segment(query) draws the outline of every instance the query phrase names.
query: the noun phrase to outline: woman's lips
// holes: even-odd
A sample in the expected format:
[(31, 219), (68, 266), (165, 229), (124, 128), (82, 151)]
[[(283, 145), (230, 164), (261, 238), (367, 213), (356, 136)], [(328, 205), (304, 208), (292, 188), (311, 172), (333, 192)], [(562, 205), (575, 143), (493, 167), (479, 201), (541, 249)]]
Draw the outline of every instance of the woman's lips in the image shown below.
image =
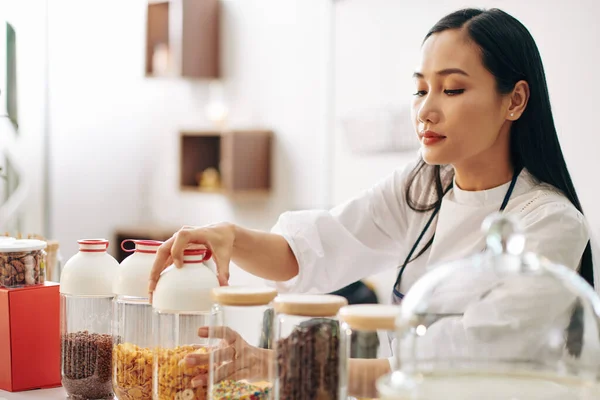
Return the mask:
[(442, 141), (447, 137), (445, 136), (432, 131), (425, 131), (420, 135), (422, 144), (426, 146), (430, 146), (438, 143)]

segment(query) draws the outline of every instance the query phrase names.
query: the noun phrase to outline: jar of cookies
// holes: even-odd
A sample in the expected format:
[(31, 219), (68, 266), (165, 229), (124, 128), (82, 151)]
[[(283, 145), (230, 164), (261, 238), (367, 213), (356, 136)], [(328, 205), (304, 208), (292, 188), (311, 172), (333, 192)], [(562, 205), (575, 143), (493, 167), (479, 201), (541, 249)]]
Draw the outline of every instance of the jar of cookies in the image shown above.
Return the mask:
[[(207, 389), (209, 382), (209, 354), (213, 346), (209, 338), (209, 328), (211, 324), (222, 325), (221, 317), (213, 311), (210, 294), (212, 289), (219, 286), (216, 272), (207, 264), (212, 254), (206, 249), (186, 249), (183, 256), (183, 265), (179, 268), (172, 264), (161, 275), (152, 296), (154, 349), (153, 364), (153, 400), (205, 400), (207, 396)], [(191, 354), (206, 354), (205, 360), (200, 362), (194, 357), (185, 357)]]
[(40, 284), (45, 282), (46, 248), (47, 244), (43, 241), (31, 239), (16, 239), (8, 237), (3, 237), (0, 241), (0, 287), (14, 288)]
[[(120, 400), (152, 399), (152, 365), (153, 361), (152, 310), (148, 293), (148, 281), (156, 256), (157, 251), (162, 242), (149, 240), (126, 240), (121, 243), (122, 250), (126, 252), (134, 252), (121, 262), (119, 270), (113, 285), (113, 291), (115, 295), (113, 302), (113, 386), (116, 397)], [(125, 247), (131, 242), (135, 248)]]
[[(399, 306), (379, 304), (357, 304), (342, 307), (339, 312), (339, 316), (342, 327), (342, 331), (350, 345), (350, 358), (357, 359), (368, 359), (387, 358), (390, 365), (390, 369), (394, 369), (394, 360), (392, 352), (392, 346), (395, 330), (395, 322), (400, 310)], [(348, 393), (362, 399), (377, 398), (376, 382), (379, 377), (377, 369), (366, 369), (359, 374), (350, 374), (348, 382)]]
[[(272, 372), (274, 357), (273, 351), (268, 349), (260, 348), (261, 341), (264, 331), (262, 322), (265, 316), (272, 311), (271, 303), (277, 294), (275, 289), (267, 287), (255, 287), (225, 286), (212, 289), (213, 315), (222, 315), (223, 325), (211, 325), (209, 337), (218, 344), (216, 350), (211, 352), (209, 398), (213, 400), (227, 400), (248, 399), (265, 400), (270, 398), (273, 386), (272, 380), (273, 376)], [(232, 374), (232, 365), (239, 365), (239, 370)]]
[(339, 309), (347, 304), (347, 300), (343, 297), (335, 295), (278, 295), (273, 302), (275, 313), (274, 341), (275, 353), (275, 398), (290, 400), (318, 399), (327, 400), (346, 400), (347, 388), (348, 346), (346, 335), (342, 334), (338, 317)]
[(112, 354), (112, 334), (111, 327), (112, 317), (113, 283), (119, 268), (118, 262), (107, 253), (109, 242), (104, 239), (88, 239), (79, 241), (79, 252), (67, 261), (62, 271), (60, 282), (61, 304), (61, 362), (62, 384), (71, 399), (114, 399), (111, 376)]

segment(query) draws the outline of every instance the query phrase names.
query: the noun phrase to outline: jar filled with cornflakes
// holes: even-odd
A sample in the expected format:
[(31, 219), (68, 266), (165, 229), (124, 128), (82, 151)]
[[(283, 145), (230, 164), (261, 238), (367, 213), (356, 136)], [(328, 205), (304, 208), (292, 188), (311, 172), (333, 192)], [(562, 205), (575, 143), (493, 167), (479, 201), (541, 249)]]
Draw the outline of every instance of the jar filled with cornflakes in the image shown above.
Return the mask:
[(110, 241), (103, 239), (87, 239), (78, 241), (80, 251), (69, 259), (62, 270), (60, 282), (61, 318), (61, 362), (62, 384), (71, 399), (114, 399), (111, 375), (112, 355), (112, 332), (111, 327), (112, 319), (113, 283), (120, 264), (106, 252)]
[(333, 295), (278, 295), (273, 302), (275, 313), (274, 341), (275, 353), (275, 399), (298, 400), (312, 399), (329, 400), (346, 400), (347, 387), (348, 351), (346, 336), (341, 331), (338, 315), (340, 308), (348, 304), (344, 297)]
[[(117, 276), (113, 284), (113, 291), (115, 295), (113, 302), (113, 356), (112, 377), (115, 394), (119, 400), (139, 400), (152, 398), (152, 365), (153, 361), (152, 324), (152, 307), (149, 300), (148, 289), (148, 281), (156, 256), (157, 251), (162, 242), (149, 240), (126, 240), (121, 243), (121, 247), (125, 252), (134, 252), (121, 262)], [(134, 243), (134, 249), (125, 248), (128, 242)]]
[(211, 324), (209, 337), (217, 344), (217, 349), (211, 352), (210, 365), (210, 382), (209, 391), (211, 400), (230, 400), (247, 399), (264, 400), (269, 399), (273, 389), (272, 372), (274, 357), (273, 351), (267, 348), (263, 348), (265, 330), (263, 326), (264, 317), (272, 312), (271, 302), (277, 294), (275, 289), (267, 287), (255, 287), (225, 286), (212, 289), (211, 295), (214, 302), (213, 309), (213, 315), (222, 315), (223, 321), (222, 326)]
[[(212, 254), (206, 249), (186, 249), (183, 256), (183, 265), (178, 269), (174, 264), (163, 271), (154, 291), (152, 300), (154, 349), (153, 362), (153, 400), (206, 400), (209, 381), (209, 353), (214, 346), (209, 337), (210, 324), (221, 325), (222, 321), (218, 311), (213, 310), (210, 293), (212, 289), (219, 286), (217, 275), (208, 262)], [(198, 362), (196, 357), (186, 357), (191, 354), (206, 354), (205, 361)]]

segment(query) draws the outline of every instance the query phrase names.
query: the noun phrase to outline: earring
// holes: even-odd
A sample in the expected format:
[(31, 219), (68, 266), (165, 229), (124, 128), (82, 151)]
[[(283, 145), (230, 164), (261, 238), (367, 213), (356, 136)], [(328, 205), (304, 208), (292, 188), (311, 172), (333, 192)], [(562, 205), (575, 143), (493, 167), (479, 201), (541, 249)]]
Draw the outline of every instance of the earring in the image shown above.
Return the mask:
[(511, 113), (510, 116), (513, 117), (514, 117), (514, 113)]

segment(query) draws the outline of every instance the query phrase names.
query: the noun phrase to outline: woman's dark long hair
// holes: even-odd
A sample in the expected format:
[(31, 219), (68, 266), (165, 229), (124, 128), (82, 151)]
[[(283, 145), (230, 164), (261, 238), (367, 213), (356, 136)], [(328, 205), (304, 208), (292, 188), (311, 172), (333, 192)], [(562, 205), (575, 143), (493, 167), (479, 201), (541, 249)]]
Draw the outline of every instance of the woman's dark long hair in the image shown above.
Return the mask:
[[(528, 82), (530, 90), (530, 97), (525, 110), (519, 119), (513, 123), (510, 135), (510, 155), (513, 169), (526, 168), (533, 177), (560, 190), (579, 211), (583, 211), (564, 159), (553, 119), (544, 70), (540, 54), (533, 38), (527, 29), (517, 19), (498, 9), (483, 10), (475, 9), (463, 9), (448, 15), (440, 20), (426, 35), (425, 40), (434, 34), (451, 29), (463, 29), (472, 41), (479, 46), (485, 67), (495, 76), (499, 93), (508, 94), (514, 89), (516, 83), (521, 80)], [(441, 167), (428, 165), (421, 161), (416, 167), (410, 176), (405, 195), (409, 208), (419, 212), (426, 212), (435, 209), (441, 201), (444, 190), (452, 178), (450, 174), (443, 176)], [(432, 181), (431, 187), (435, 189), (435, 201), (428, 204), (420, 204), (411, 189), (412, 183), (423, 174), (428, 174)], [(580, 275), (593, 287), (593, 271), (591, 247), (589, 241), (581, 258)], [(421, 255), (432, 244), (430, 240), (415, 258)]]
[[(481, 10), (477, 9), (463, 9), (450, 14), (443, 18), (429, 31), (424, 40), (437, 33), (452, 29), (463, 29), (468, 36), (480, 49), (484, 66), (495, 76), (499, 93), (508, 94), (513, 90), (517, 82), (523, 80), (529, 84), (530, 96), (526, 109), (518, 120), (513, 123), (510, 134), (510, 155), (513, 168), (526, 168), (533, 177), (561, 191), (579, 211), (583, 212), (562, 153), (553, 119), (543, 64), (536, 43), (528, 30), (517, 19), (498, 9)], [(417, 212), (426, 212), (434, 209), (441, 203), (444, 189), (452, 178), (452, 174), (442, 175), (442, 167), (426, 165), (422, 159), (412, 173), (405, 194), (408, 205)], [(428, 204), (419, 203), (411, 188), (418, 177), (423, 178), (422, 174), (427, 174), (432, 183), (429, 187), (435, 188), (434, 202)], [(593, 268), (591, 247), (589, 241), (582, 256), (579, 274), (593, 287)], [(576, 328), (579, 312), (573, 312), (570, 333)], [(415, 258), (421, 255), (432, 243), (431, 239)]]

